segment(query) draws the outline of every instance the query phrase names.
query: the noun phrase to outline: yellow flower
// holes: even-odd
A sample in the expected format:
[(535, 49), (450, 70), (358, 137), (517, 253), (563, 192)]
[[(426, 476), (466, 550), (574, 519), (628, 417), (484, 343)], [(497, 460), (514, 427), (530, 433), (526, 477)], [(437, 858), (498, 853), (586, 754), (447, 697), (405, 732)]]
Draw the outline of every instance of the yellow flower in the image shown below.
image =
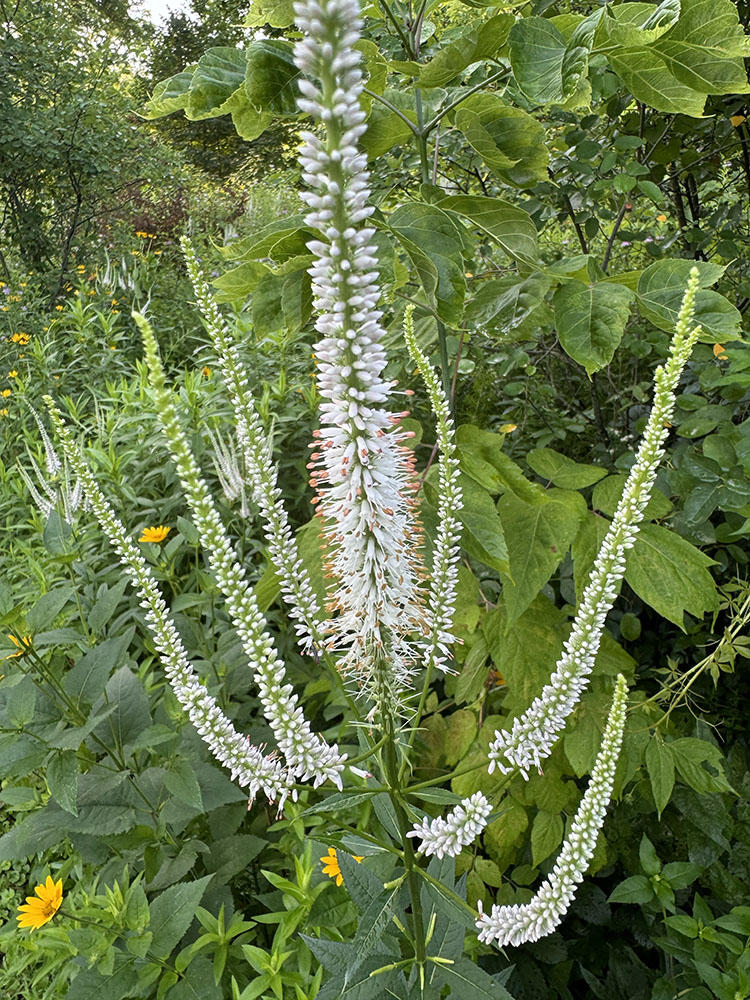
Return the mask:
[(7, 398), (11, 396), (12, 392), (12, 390), (8, 389), (4, 389), (0, 394), (3, 398)]
[(55, 306), (56, 311), (61, 311), (63, 310), (63, 306), (59, 304)]
[(63, 896), (61, 879), (56, 882), (48, 875), (45, 883), (35, 887), (35, 892), (39, 898), (32, 896), (26, 898), (26, 904), (18, 907), (19, 913), (17, 917), (19, 928), (30, 927), (32, 932), (47, 923), (56, 913), (61, 905)]
[(21, 282), (20, 285), (21, 288), (25, 288), (27, 285), (27, 283), (25, 282)]
[(746, 116), (738, 114), (739, 115), (734, 115), (730, 117), (730, 121), (733, 126), (737, 128), (746, 120)]
[(664, 214), (659, 214), (656, 218), (658, 222), (659, 222), (663, 223), (667, 221), (667, 216)]
[(0, 417), (6, 417), (9, 415), (9, 411), (7, 408), (3, 408), (1, 409), (0, 410)]
[(110, 350), (114, 351), (115, 349), (116, 351), (116, 345), (110, 345)]
[(202, 375), (206, 377), (210, 376), (211, 371), (210, 367), (207, 365), (202, 368)]
[(140, 542), (149, 542), (158, 543), (164, 540), (172, 528), (161, 525), (161, 526), (144, 528), (142, 535), (138, 540)]
[(501, 425), (499, 429), (500, 433), (511, 433), (517, 429), (517, 425), (512, 423), (508, 423)]
[(728, 356), (725, 352), (724, 346), (719, 343), (715, 343), (713, 346), (713, 353), (716, 358), (722, 360), (728, 360)]
[[(336, 848), (328, 848), (328, 855), (320, 859), (323, 864), (323, 874), (327, 875), (331, 878), (335, 878), (337, 887), (343, 885), (343, 878), (338, 861)], [(363, 857), (353, 856), (354, 860), (361, 864)]]
[(158, 255), (162, 254), (162, 251), (160, 250), (155, 250), (154, 253), (154, 255)]
[[(22, 656), (32, 647), (32, 640), (31, 636), (23, 636), (20, 641), (13, 636), (9, 634), (8, 637), (11, 641), (18, 649), (18, 651), (2, 658), (4, 660)], [(5, 412), (7, 415), (7, 410)]]
[(140, 251), (136, 250), (132, 250), (131, 253), (131, 255), (136, 256), (140, 256)]
[(17, 369), (16, 371), (15, 369), (8, 372), (8, 378), (16, 378), (18, 374)]

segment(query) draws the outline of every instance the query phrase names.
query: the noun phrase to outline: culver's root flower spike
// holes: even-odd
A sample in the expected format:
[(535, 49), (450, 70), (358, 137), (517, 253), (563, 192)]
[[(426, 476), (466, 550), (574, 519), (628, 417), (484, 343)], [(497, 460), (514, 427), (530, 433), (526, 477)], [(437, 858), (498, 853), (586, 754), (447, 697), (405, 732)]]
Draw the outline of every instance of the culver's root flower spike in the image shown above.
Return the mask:
[(522, 905), (493, 905), (489, 913), (483, 913), (481, 901), (477, 903), (480, 915), (477, 925), (480, 940), (487, 943), (519, 945), (528, 941), (535, 941), (551, 932), (557, 927), (573, 899), (593, 856), (598, 835), (603, 825), (613, 786), (626, 718), (627, 681), (618, 674), (615, 693), (600, 750), (593, 769), (590, 781), (553, 870), (530, 902)]
[(550, 753), (571, 712), (586, 687), (600, 644), (606, 618), (614, 603), (625, 572), (627, 552), (634, 544), (655, 480), (675, 403), (675, 394), (679, 379), (700, 333), (700, 327), (692, 327), (695, 299), (699, 284), (698, 268), (691, 270), (666, 363), (655, 372), (653, 405), (637, 455), (611, 523), (597, 556), (575, 617), (571, 633), (549, 682), (523, 715), (515, 720), (510, 731), (497, 732), (489, 753), (489, 773), (497, 766), (504, 773), (516, 766), (526, 778), (532, 768), (541, 770), (541, 763)]
[(339, 668), (383, 710), (390, 712), (401, 702), (419, 649), (412, 641), (413, 634), (426, 634), (428, 626), (420, 583), (423, 569), (417, 546), (419, 539), (413, 453), (405, 446), (398, 415), (385, 409), (394, 385), (382, 376), (387, 360), (382, 342), (373, 227), (363, 224), (370, 214), (367, 158), (356, 146), (366, 129), (360, 101), (363, 86), (359, 52), (353, 47), (360, 37), (361, 21), (356, 0), (305, 0), (294, 4), (296, 23), (305, 36), (295, 44), (295, 63), (310, 79), (301, 79), (299, 107), (322, 127), (321, 132), (304, 131), (300, 161), (309, 190), (301, 194), (309, 209), (305, 222), (321, 234), (307, 246), (317, 260), (309, 270), (319, 339), (315, 346), (321, 422), (310, 464), (323, 530), (329, 544), (329, 569), (336, 583), (330, 595), (327, 648), (342, 652)]

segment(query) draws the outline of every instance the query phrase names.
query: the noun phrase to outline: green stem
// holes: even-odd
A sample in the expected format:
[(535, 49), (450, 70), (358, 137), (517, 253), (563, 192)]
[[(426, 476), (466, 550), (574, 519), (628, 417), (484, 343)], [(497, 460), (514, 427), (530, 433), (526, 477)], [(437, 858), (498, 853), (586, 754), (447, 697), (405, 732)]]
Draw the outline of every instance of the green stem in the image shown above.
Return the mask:
[(414, 58), (414, 52), (410, 40), (404, 31), (401, 25), (392, 12), (386, 0), (380, 0), (380, 4), (384, 10), (388, 18), (395, 28), (398, 35), (401, 40), (408, 58)]
[(420, 123), (422, 132), (426, 136), (439, 124), (442, 119), (461, 103), (478, 91), (483, 89), (493, 82), (508, 74), (509, 70), (503, 68), (492, 75), (480, 83), (468, 89), (462, 94), (443, 109), (438, 112), (435, 117), (425, 124)]
[(415, 136), (419, 136), (419, 130), (417, 125), (413, 122), (401, 111), (388, 100), (382, 96), (372, 91), (367, 88), (363, 88), (363, 92), (374, 99), (378, 101), (395, 114), (406, 123)]

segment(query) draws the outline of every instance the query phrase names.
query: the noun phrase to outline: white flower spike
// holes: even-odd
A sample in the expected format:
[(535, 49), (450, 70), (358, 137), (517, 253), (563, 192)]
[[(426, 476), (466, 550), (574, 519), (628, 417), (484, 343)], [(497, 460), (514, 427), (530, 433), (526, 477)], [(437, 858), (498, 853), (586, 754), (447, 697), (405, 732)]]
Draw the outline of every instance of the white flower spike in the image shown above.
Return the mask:
[(585, 689), (598, 651), (607, 615), (614, 603), (625, 572), (627, 552), (634, 544), (655, 480), (675, 403), (675, 394), (679, 379), (700, 333), (700, 327), (691, 327), (700, 272), (692, 268), (666, 363), (656, 370), (653, 405), (638, 453), (606, 536), (599, 551), (563, 651), (549, 682), (523, 715), (515, 720), (510, 731), (496, 732), (496, 738), (490, 745), (490, 774), (496, 767), (504, 773), (517, 766), (526, 779), (531, 768), (541, 770), (541, 763), (550, 753), (571, 712)]
[(492, 807), (483, 794), (478, 791), (454, 808), (445, 819), (439, 817), (431, 821), (427, 818), (413, 828), (406, 836), (421, 838), (420, 852), (428, 856), (436, 855), (440, 860), (446, 855), (457, 857), (463, 848), (471, 844), (485, 827)]
[(479, 939), (485, 943), (494, 943), (501, 947), (508, 944), (516, 946), (549, 935), (561, 922), (591, 861), (611, 796), (626, 718), (627, 684), (623, 676), (619, 674), (613, 701), (600, 750), (594, 766), (589, 784), (552, 873), (528, 904), (494, 906), (488, 914), (483, 912), (481, 900), (477, 904), (480, 915), (476, 925), (479, 932)]

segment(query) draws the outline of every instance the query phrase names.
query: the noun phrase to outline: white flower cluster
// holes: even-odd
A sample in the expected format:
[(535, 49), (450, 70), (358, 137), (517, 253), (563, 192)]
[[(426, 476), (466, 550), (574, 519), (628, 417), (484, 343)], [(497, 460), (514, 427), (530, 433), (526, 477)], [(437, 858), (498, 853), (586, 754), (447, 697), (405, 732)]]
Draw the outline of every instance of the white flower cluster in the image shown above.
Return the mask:
[(48, 517), (52, 511), (62, 508), (62, 515), (67, 524), (74, 524), (77, 510), (84, 500), (84, 510), (88, 506), (84, 499), (80, 478), (71, 483), (70, 471), (66, 462), (60, 459), (38, 414), (32, 409), (32, 414), (38, 426), (45, 453), (46, 476), (39, 467), (33, 455), (29, 452), (29, 461), (37, 481), (19, 464), (18, 471), (26, 486), (33, 501), (44, 517)]
[(356, 0), (307, 0), (295, 4), (296, 25), (306, 34), (295, 46), (295, 64), (312, 79), (301, 79), (299, 107), (321, 126), (320, 133), (304, 131), (300, 160), (309, 190), (301, 195), (310, 209), (305, 221), (322, 235), (307, 245), (317, 259), (310, 271), (319, 342), (315, 345), (321, 424), (310, 466), (328, 546), (329, 567), (337, 586), (331, 593), (328, 648), (345, 651), (339, 667), (379, 701), (384, 697), (397, 699), (410, 671), (414, 653), (408, 637), (427, 630), (421, 591), (413, 456), (397, 426), (402, 415), (391, 415), (384, 407), (394, 385), (382, 377), (387, 360), (382, 342), (373, 227), (361, 225), (374, 210), (367, 205), (369, 177), (365, 155), (357, 150), (357, 142), (366, 129), (359, 101), (363, 86), (359, 52), (353, 47), (360, 37), (361, 21)]
[(691, 326), (700, 275), (693, 267), (681, 306), (667, 362), (655, 372), (654, 402), (638, 453), (606, 536), (599, 551), (563, 652), (548, 683), (526, 712), (514, 721), (510, 731), (497, 732), (489, 752), (489, 773), (497, 766), (504, 773), (517, 766), (526, 778), (532, 767), (541, 770), (541, 763), (550, 753), (569, 715), (586, 687), (599, 647), (607, 615), (614, 603), (625, 571), (627, 552), (634, 544), (655, 480), (675, 402), (675, 392), (682, 372), (701, 330)]
[(453, 617), (455, 612), (462, 527), (457, 515), (463, 505), (462, 493), (459, 483), (459, 463), (455, 455), (456, 450), (453, 421), (448, 400), (440, 380), (416, 340), (413, 323), (413, 305), (406, 308), (404, 328), (406, 346), (424, 381), (436, 420), (437, 440), (440, 456), (438, 462), (438, 529), (433, 548), (433, 563), (427, 598), (427, 608), (430, 634), (426, 664), (428, 670), (432, 665), (446, 670), (452, 654), (450, 647), (458, 641), (453, 633)]
[(52, 399), (44, 396), (51, 418), (66, 457), (81, 480), (83, 491), (138, 593), (168, 680), (178, 700), (186, 711), (191, 722), (207, 744), (218, 761), (230, 770), (232, 779), (248, 790), (251, 800), (261, 791), (281, 808), (289, 795), (296, 797), (293, 787), (293, 777), (274, 753), (266, 756), (238, 732), (203, 685), (189, 662), (186, 652), (162, 596), (145, 560), (100, 490)]
[[(248, 381), (233, 336), (216, 303), (201, 272), (194, 248), (186, 237), (181, 244), (199, 308), (202, 313), (234, 408), (237, 437), (252, 490), (252, 495), (261, 512), (270, 559), (279, 579), (282, 595), (289, 606), (298, 639), (303, 650), (324, 644), (324, 635), (320, 623), (322, 616), (306, 570), (300, 558), (277, 483), (277, 475), (266, 436), (249, 391)], [(233, 488), (238, 489), (239, 470), (232, 473), (227, 465), (226, 474), (232, 477)]]
[(290, 684), (286, 684), (284, 666), (265, 627), (265, 622), (243, 568), (239, 563), (208, 489), (192, 454), (179, 420), (172, 394), (167, 388), (154, 334), (147, 322), (136, 314), (135, 318), (142, 334), (157, 413), (182, 485), (209, 560), (209, 564), (223, 593), (250, 665), (255, 672), (265, 716), (294, 777), (304, 780), (312, 778), (315, 786), (329, 779), (340, 787), (345, 758), (337, 749), (312, 732)]
[(419, 837), (422, 841), (418, 851), (428, 856), (436, 855), (440, 859), (447, 855), (456, 857), (463, 848), (471, 844), (486, 826), (492, 807), (483, 794), (478, 791), (455, 807), (446, 818), (439, 817), (430, 821), (427, 817), (407, 834), (408, 837)]
[(616, 768), (621, 746), (626, 716), (627, 684), (623, 676), (618, 675), (615, 693), (600, 751), (594, 766), (589, 784), (552, 872), (529, 903), (520, 905), (494, 905), (489, 913), (483, 913), (481, 901), (477, 903), (480, 916), (476, 924), (480, 940), (486, 943), (494, 942), (501, 947), (507, 944), (516, 945), (536, 940), (550, 933), (557, 927), (573, 899), (593, 856), (598, 836), (603, 824), (611, 796)]

